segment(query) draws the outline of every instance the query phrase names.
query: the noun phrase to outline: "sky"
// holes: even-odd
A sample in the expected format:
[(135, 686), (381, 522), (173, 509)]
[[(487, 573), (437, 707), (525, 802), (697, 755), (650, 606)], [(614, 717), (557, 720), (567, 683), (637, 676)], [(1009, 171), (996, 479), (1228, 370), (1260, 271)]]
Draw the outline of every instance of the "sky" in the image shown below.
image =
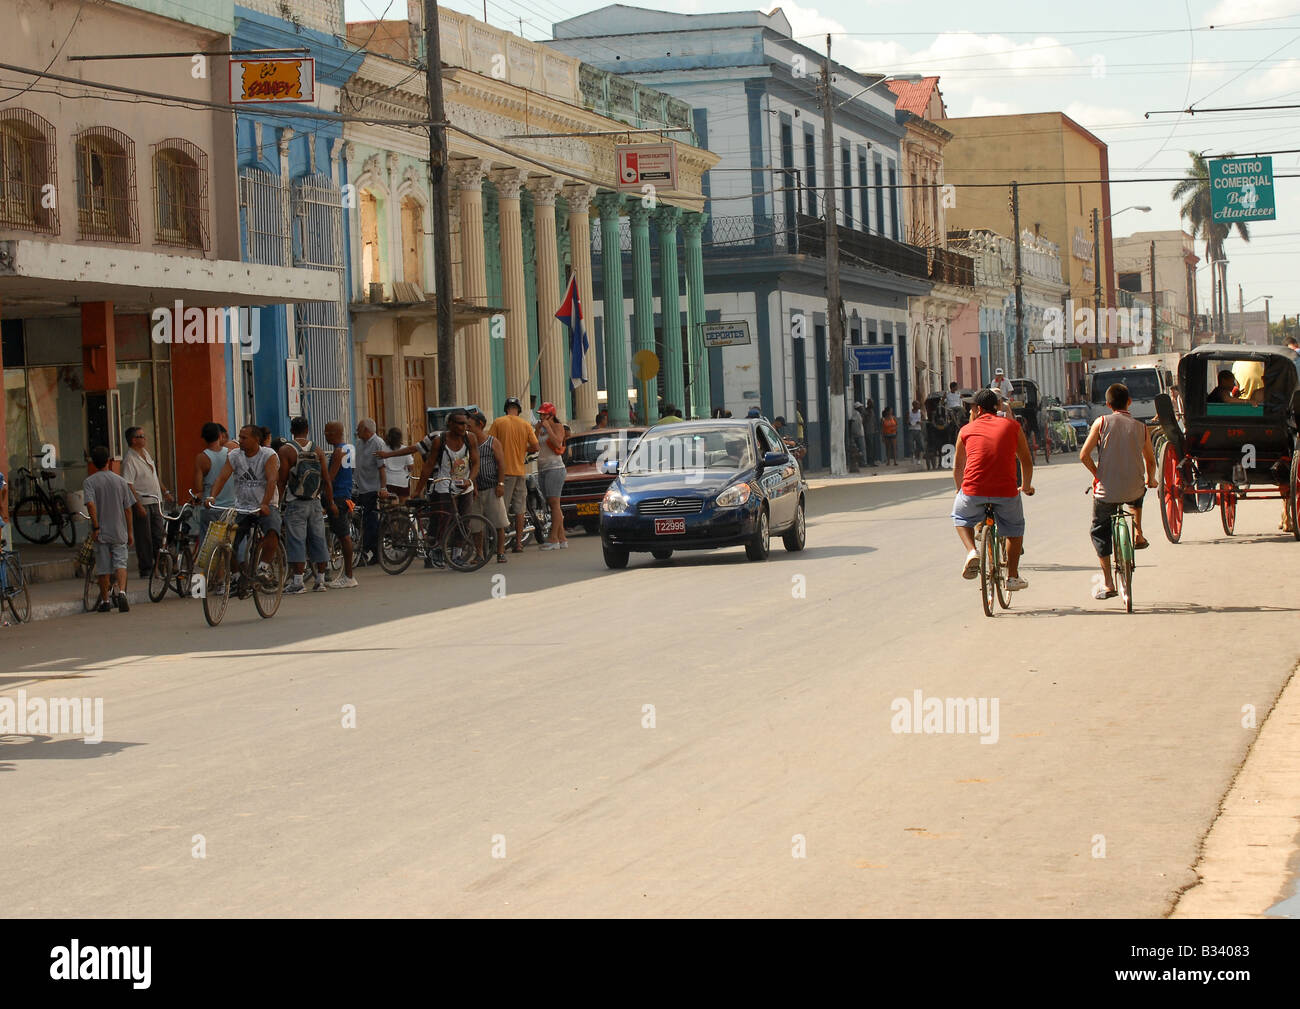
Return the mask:
[[(1110, 155), (1112, 207), (1151, 206), (1149, 214), (1129, 209), (1111, 223), (1115, 238), (1138, 232), (1182, 227), (1169, 180), (1186, 174), (1191, 150), (1211, 155), (1279, 152), (1273, 159), (1276, 182), (1277, 220), (1248, 223), (1249, 244), (1234, 235), (1226, 243), (1232, 311), (1238, 310), (1237, 284), (1242, 286), (1248, 312), (1262, 309), (1269, 294), (1271, 318), (1300, 313), (1300, 285), (1294, 283), (1300, 254), (1300, 109), (1145, 116), (1155, 112), (1200, 107), (1300, 104), (1300, 0), (1095, 0), (1050, 8), (1040, 2), (945, 0), (807, 0), (780, 4), (798, 40), (821, 51), (830, 32), (834, 59), (856, 70), (875, 73), (938, 75), (950, 117), (1061, 110), (1107, 143)], [(606, 5), (585, 0), (486, 0), (487, 21), (537, 40), (550, 38), (552, 23)], [(405, 18), (406, 0), (344, 0), (347, 19)], [(700, 13), (746, 9), (743, 4), (713, 0), (657, 0), (656, 9)], [(484, 0), (444, 0), (444, 7), (484, 18)], [(1208, 270), (1197, 275), (1202, 305), (1208, 302)], [(1000, 179), (1002, 166), (992, 166), (989, 175)]]

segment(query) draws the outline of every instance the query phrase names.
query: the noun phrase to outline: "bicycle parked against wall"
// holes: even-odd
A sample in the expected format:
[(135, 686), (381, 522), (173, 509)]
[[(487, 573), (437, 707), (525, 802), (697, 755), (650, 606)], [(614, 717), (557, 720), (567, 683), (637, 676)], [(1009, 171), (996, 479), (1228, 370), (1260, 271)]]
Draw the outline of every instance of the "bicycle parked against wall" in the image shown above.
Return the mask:
[(148, 589), (150, 599), (154, 602), (161, 602), (166, 596), (169, 588), (173, 590), (182, 598), (189, 598), (197, 548), (190, 526), (199, 498), (191, 492), (189, 501), (174, 514), (162, 513), (167, 526), (164, 539), (157, 549)]
[(17, 552), (4, 547), (0, 543), (0, 618), (6, 607), (17, 623), (27, 622), (30, 618), (30, 597), (20, 557)]
[(21, 466), (14, 472), (24, 492), (13, 510), (13, 520), (18, 532), (28, 541), (35, 544), (46, 544), (59, 537), (69, 546), (75, 546), (77, 536), (73, 514), (70, 508), (66, 491), (52, 489), (49, 485), (54, 479), (54, 474), (44, 468), (37, 472)]

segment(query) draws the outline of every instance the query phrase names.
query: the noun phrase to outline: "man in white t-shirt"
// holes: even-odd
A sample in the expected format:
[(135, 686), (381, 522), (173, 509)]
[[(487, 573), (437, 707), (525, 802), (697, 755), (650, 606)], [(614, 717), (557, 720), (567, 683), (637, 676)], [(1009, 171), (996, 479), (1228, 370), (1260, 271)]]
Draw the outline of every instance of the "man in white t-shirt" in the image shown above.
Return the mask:
[(957, 382), (950, 382), (948, 393), (945, 394), (945, 407), (955, 410), (960, 409), (962, 404)]
[(989, 388), (999, 396), (999, 413), (1004, 416), (1011, 417), (1010, 403), (1013, 392), (1013, 387), (1002, 368), (997, 368), (995, 372), (994, 379)]

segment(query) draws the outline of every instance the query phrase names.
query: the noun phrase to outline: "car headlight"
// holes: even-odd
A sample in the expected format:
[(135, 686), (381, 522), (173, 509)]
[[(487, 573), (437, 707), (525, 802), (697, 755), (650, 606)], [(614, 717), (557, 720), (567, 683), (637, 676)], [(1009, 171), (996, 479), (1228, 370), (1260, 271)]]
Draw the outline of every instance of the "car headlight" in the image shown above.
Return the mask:
[(737, 507), (746, 503), (753, 492), (751, 486), (747, 483), (738, 483), (727, 488), (720, 493), (715, 500), (716, 507), (723, 508)]
[(616, 485), (611, 485), (602, 500), (601, 507), (602, 512), (609, 514), (614, 514), (626, 511), (628, 507), (628, 500), (621, 492)]

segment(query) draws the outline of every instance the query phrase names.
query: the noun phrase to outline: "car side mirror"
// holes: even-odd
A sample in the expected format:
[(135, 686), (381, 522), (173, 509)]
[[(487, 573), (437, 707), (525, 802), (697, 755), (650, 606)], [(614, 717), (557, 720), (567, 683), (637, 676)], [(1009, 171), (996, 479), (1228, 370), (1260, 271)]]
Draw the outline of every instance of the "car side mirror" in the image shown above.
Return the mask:
[(773, 467), (785, 465), (789, 462), (790, 458), (789, 454), (784, 452), (766, 452), (762, 458), (762, 467)]
[(597, 465), (597, 469), (601, 474), (614, 476), (617, 475), (619, 468), (617, 458), (605, 458), (600, 460)]

